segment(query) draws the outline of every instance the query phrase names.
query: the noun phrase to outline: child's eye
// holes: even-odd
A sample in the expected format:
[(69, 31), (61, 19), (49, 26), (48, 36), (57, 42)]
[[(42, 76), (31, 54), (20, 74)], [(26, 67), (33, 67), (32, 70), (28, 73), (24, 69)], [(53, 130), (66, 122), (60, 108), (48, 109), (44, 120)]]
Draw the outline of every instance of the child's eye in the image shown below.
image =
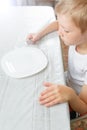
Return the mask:
[(65, 30), (63, 30), (67, 33), (69, 33), (69, 31)]

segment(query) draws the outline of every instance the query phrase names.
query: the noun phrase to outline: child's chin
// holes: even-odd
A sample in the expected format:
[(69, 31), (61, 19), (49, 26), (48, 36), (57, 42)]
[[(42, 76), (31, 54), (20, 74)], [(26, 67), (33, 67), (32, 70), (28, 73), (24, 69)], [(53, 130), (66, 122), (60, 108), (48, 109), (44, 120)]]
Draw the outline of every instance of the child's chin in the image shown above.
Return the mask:
[(71, 43), (67, 41), (66, 41), (62, 38), (61, 38), (65, 45), (68, 46), (73, 45), (73, 43)]
[(66, 42), (63, 43), (67, 46), (72, 45), (70, 43)]
[(70, 45), (70, 43), (66, 41), (61, 38), (65, 45), (68, 46)]
[(65, 41), (64, 40), (64, 44), (67, 46), (75, 45), (77, 44), (70, 42), (72, 43)]

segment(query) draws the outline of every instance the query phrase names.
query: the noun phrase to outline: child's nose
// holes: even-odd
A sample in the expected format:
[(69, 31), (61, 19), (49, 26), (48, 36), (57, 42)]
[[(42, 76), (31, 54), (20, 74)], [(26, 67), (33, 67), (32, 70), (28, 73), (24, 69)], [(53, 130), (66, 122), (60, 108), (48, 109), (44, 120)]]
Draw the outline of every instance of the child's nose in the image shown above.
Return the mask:
[(62, 37), (64, 36), (62, 31), (58, 30), (58, 34), (61, 38)]

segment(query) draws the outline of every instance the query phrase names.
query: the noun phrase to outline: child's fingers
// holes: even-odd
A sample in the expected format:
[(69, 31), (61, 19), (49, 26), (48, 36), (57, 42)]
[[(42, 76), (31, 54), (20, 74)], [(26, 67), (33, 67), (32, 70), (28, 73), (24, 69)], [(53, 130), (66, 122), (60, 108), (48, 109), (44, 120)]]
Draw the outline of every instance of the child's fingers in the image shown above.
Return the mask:
[(52, 83), (48, 82), (44, 82), (43, 85), (47, 87), (49, 87), (53, 85)]
[(42, 95), (41, 95), (39, 99), (40, 101), (50, 97), (55, 95), (54, 94), (52, 91), (46, 94)]
[(27, 43), (30, 39), (31, 41), (33, 37), (32, 34), (29, 34), (26, 39)]
[(52, 92), (53, 88), (48, 88), (42, 91), (44, 92), (41, 92), (41, 96), (42, 96), (51, 92)]
[(40, 100), (40, 104), (44, 105), (49, 103), (56, 99), (57, 98), (53, 95), (49, 97), (44, 100)]
[(59, 103), (58, 100), (59, 99), (55, 99), (45, 104), (46, 107), (49, 107), (55, 105)]
[(31, 33), (28, 37), (28, 39), (32, 39), (33, 37)]
[(42, 84), (46, 87), (48, 87), (41, 93), (41, 97), (42, 96), (49, 93), (54, 91), (55, 87), (55, 85), (51, 83), (47, 82), (45, 82)]

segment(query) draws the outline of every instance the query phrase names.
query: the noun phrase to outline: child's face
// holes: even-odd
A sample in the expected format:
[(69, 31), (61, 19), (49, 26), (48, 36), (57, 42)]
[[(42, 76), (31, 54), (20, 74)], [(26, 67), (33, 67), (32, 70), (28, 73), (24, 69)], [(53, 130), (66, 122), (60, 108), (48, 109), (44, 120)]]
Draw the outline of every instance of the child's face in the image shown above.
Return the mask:
[(86, 41), (84, 41), (84, 36), (81, 32), (80, 28), (76, 27), (76, 26), (70, 16), (69, 18), (69, 15), (65, 15), (59, 14), (58, 17), (58, 21), (59, 27), (58, 34), (59, 34), (61, 38), (64, 42), (66, 45), (75, 45), (81, 44)]

